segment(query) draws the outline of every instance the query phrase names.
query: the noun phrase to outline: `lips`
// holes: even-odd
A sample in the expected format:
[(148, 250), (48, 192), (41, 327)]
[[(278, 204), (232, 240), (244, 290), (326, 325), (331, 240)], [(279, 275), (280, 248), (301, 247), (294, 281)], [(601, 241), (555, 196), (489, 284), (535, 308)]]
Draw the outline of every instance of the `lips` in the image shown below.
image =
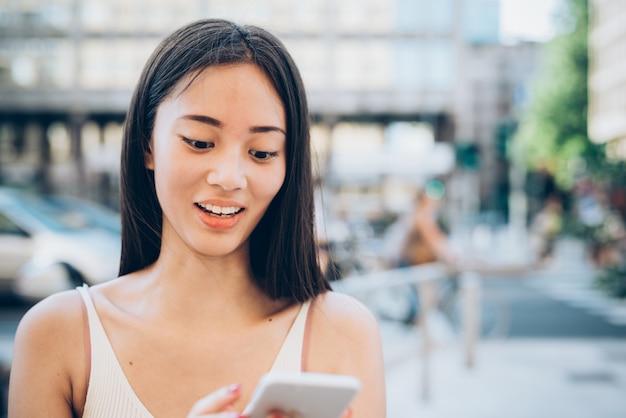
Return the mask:
[(234, 216), (240, 213), (244, 210), (242, 207), (232, 206), (220, 206), (208, 203), (206, 204), (199, 203), (195, 203), (196, 206), (204, 212), (210, 215), (221, 217), (225, 217), (225, 218)]

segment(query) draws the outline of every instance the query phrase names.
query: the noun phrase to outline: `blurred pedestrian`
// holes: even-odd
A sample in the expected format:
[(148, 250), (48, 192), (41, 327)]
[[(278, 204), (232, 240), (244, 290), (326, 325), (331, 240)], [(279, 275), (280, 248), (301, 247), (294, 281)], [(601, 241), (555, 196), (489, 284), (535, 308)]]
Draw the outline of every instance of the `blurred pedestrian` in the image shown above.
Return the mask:
[(406, 221), (406, 233), (400, 249), (400, 265), (405, 266), (413, 266), (438, 261), (454, 266), (459, 262), (459, 256), (450, 244), (448, 237), (439, 224), (440, 206), (443, 195), (443, 183), (433, 181), (424, 188), (418, 191), (416, 197), (416, 202)]
[(539, 263), (545, 263), (549, 261), (553, 255), (556, 240), (562, 229), (563, 221), (563, 209), (562, 200), (559, 195), (554, 194), (548, 197), (544, 204), (543, 208), (536, 214), (531, 223), (530, 230), (533, 241), (535, 256), (535, 261)]
[(362, 390), (344, 416), (379, 418), (385, 416), (385, 387), (380, 336), (375, 317), (354, 298), (332, 292), (318, 265), (314, 235), (314, 208), (307, 103), (299, 72), (281, 42), (261, 28), (212, 19), (189, 24), (166, 38), (149, 59), (133, 96), (125, 125), (121, 175), (122, 250), (120, 277), (103, 284), (56, 294), (39, 303), (26, 314), (17, 330), (10, 386), (9, 417), (104, 417), (238, 417), (261, 376), (272, 369), (354, 375), (361, 380)]
[[(446, 233), (440, 225), (440, 205), (445, 193), (445, 187), (443, 183), (437, 180), (431, 180), (423, 187), (416, 191), (415, 201), (410, 211), (402, 216), (393, 224), (389, 227), (385, 235), (384, 256), (387, 264), (393, 268), (402, 268), (436, 262), (446, 263), (454, 274), (459, 267), (460, 257), (451, 244)], [(395, 295), (396, 299), (401, 296), (404, 301), (397, 304), (406, 306), (406, 310), (400, 315), (394, 314), (394, 318), (398, 316), (400, 321), (410, 326), (418, 319), (420, 312), (420, 303), (419, 296), (416, 286), (409, 286), (401, 295)], [(457, 288), (457, 277), (453, 274), (450, 279), (440, 286), (438, 298), (442, 298), (444, 294), (454, 293)], [(382, 312), (383, 316), (389, 317), (388, 313)]]

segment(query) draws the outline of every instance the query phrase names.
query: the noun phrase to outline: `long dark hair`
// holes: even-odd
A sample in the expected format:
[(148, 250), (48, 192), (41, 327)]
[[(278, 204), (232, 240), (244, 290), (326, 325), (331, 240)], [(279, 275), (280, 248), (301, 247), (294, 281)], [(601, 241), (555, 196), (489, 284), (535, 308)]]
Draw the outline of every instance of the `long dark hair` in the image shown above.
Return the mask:
[(250, 258), (251, 268), (258, 285), (271, 298), (290, 298), (300, 302), (310, 299), (331, 287), (323, 277), (318, 266), (315, 242), (313, 185), (311, 163), (308, 107), (304, 87), (297, 67), (281, 41), (263, 29), (253, 26), (239, 26), (229, 21), (218, 19), (207, 19), (192, 23), (177, 30), (162, 41), (148, 60), (133, 95), (125, 123), (121, 165), (121, 185), (122, 250), (119, 274), (124, 275), (141, 269), (155, 262), (159, 255), (161, 245), (162, 211), (156, 196), (153, 172), (145, 167), (145, 154), (148, 150), (158, 106), (182, 79), (191, 74), (197, 74), (206, 67), (242, 63), (250, 63), (258, 66), (269, 79), (281, 99), (285, 109), (287, 134), (286, 153), (286, 174), (284, 183), (250, 237)]

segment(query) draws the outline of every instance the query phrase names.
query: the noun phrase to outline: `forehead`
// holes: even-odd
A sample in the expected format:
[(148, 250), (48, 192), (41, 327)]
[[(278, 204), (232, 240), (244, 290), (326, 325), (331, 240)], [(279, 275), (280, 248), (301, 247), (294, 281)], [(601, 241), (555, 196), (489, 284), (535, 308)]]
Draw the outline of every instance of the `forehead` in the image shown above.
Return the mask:
[(261, 68), (254, 64), (248, 63), (241, 63), (228, 65), (210, 66), (191, 73), (183, 77), (174, 87), (172, 91), (164, 101), (177, 101), (190, 103), (195, 101), (198, 105), (208, 106), (215, 105), (222, 107), (230, 103), (239, 104), (244, 104), (248, 102), (255, 102), (259, 105), (264, 105), (280, 111), (283, 120), (285, 110), (282, 100), (268, 77)]

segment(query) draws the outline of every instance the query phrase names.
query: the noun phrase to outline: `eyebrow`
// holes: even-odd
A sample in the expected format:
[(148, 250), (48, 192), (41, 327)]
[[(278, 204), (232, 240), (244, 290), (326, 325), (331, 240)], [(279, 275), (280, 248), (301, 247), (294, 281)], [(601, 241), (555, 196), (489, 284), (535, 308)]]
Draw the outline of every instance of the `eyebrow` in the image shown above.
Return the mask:
[[(223, 128), (223, 123), (216, 119), (209, 116), (203, 115), (189, 114), (181, 117), (182, 119), (191, 120), (203, 123), (212, 126), (219, 128)], [(280, 132), (286, 136), (286, 132), (281, 128), (274, 126), (254, 126), (250, 129), (250, 133)]]

